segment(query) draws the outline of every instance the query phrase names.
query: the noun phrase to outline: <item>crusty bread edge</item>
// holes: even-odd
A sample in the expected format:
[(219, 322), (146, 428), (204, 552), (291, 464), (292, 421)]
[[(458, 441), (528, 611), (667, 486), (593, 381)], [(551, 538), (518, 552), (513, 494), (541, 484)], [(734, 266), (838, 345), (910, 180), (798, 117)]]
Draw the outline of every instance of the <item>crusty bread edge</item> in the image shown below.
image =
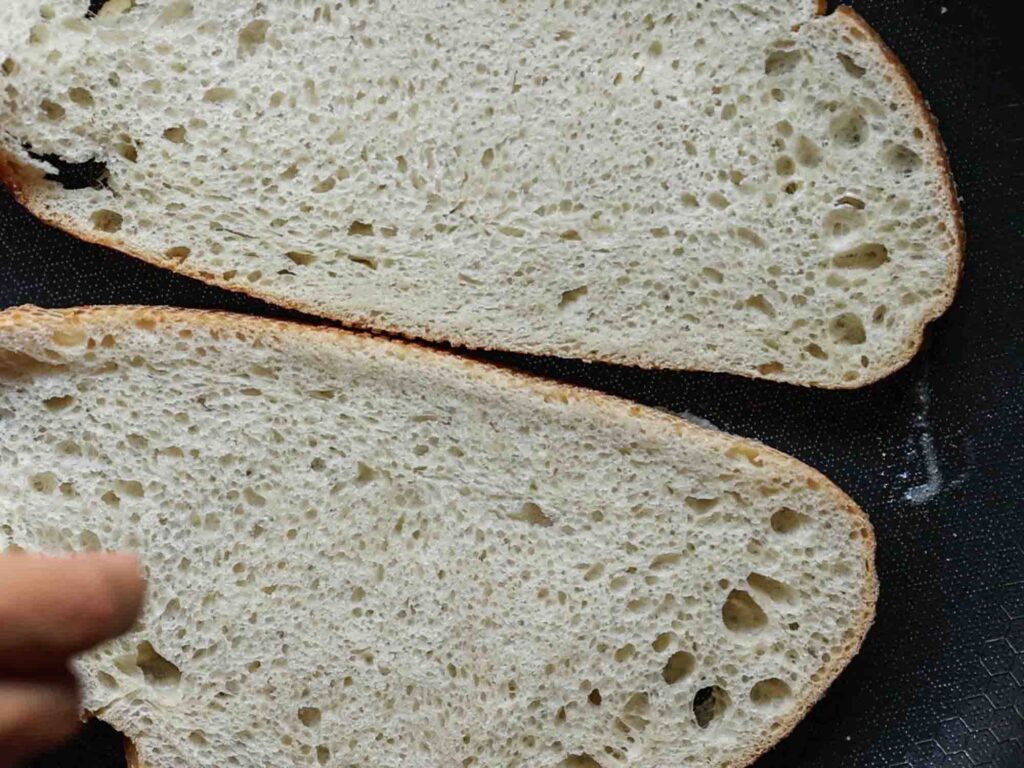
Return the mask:
[[(840, 379), (796, 379), (785, 373), (760, 374), (752, 370), (712, 365), (694, 367), (684, 364), (674, 367), (645, 357), (642, 351), (600, 357), (583, 353), (577, 358), (587, 362), (604, 362), (657, 370), (693, 370), (734, 374), (754, 379), (763, 378), (797, 385), (833, 389), (854, 389), (869, 385), (890, 375), (908, 364), (922, 347), (927, 324), (942, 315), (952, 303), (963, 271), (965, 237), (962, 216), (946, 151), (935, 120), (924, 98), (906, 69), (873, 28), (849, 6), (842, 5), (834, 13), (872, 41), (907, 89), (906, 97), (913, 103), (925, 135), (931, 142), (930, 159), (938, 169), (945, 188), (946, 200), (944, 205), (952, 221), (957, 254), (947, 266), (946, 282), (939, 300), (922, 312), (920, 321), (908, 337), (908, 342), (893, 364), (873, 370), (864, 377), (851, 382)], [(340, 323), (347, 327), (378, 332), (401, 338), (451, 344), (455, 347), (482, 350), (499, 350), (530, 354), (544, 353), (518, 345), (502, 346), (492, 343), (475, 343), (449, 337), (429, 329), (418, 335), (383, 322), (370, 323), (366, 319), (344, 311), (331, 311), (308, 302), (276, 295), (272, 292), (227, 281), (208, 271), (190, 268), (187, 264), (171, 263), (161, 255), (107, 234), (80, 229), (80, 224), (55, 214), (47, 213), (39, 195), (44, 176), (38, 169), (29, 167), (9, 153), (0, 149), (0, 180), (20, 203), (39, 219), (84, 241), (108, 247), (149, 263), (233, 292), (240, 293), (283, 307)], [(825, 0), (816, 0), (818, 16), (826, 11)]]
[[(122, 306), (47, 310), (29, 305), (0, 312), (0, 347), (4, 342), (3, 334), (18, 330), (37, 331), (86, 324), (93, 320), (129, 324), (146, 317), (158, 324), (172, 322), (234, 332), (247, 332), (267, 344), (273, 339), (293, 346), (301, 340), (311, 348), (333, 345), (365, 350), (374, 345), (400, 357), (425, 366), (453, 366), (468, 377), (535, 394), (550, 402), (591, 406), (610, 420), (639, 420), (652, 429), (706, 443), (709, 448), (723, 451), (738, 445), (752, 447), (786, 471), (809, 482), (817, 483), (822, 491), (834, 499), (835, 506), (855, 518), (856, 525), (866, 533), (861, 540), (865, 567), (860, 613), (853, 623), (856, 634), (830, 662), (818, 670), (819, 681), (808, 686), (807, 694), (792, 704), (790, 712), (779, 720), (781, 726), (722, 768), (744, 768), (786, 736), (802, 719), (859, 650), (874, 619), (878, 588), (875, 567), (875, 538), (869, 519), (856, 503), (823, 474), (796, 459), (753, 440), (731, 435), (687, 421), (675, 415), (599, 392), (540, 378), (502, 366), (470, 360), (462, 356), (395, 339), (387, 339), (323, 325), (311, 325), (215, 311), (156, 307)], [(126, 757), (131, 768), (140, 768), (134, 745), (126, 739)]]
[(137, 749), (133, 741), (127, 736), (122, 734), (126, 768), (142, 768), (138, 755)]
[(937, 121), (921, 91), (905, 66), (872, 26), (852, 6), (840, 5), (835, 13), (875, 44), (881, 54), (892, 66), (896, 75), (902, 80), (917, 113), (921, 128), (930, 140), (931, 159), (939, 169), (945, 199), (944, 204), (953, 224), (952, 234), (956, 248), (956, 258), (947, 265), (946, 288), (940, 299), (925, 314), (918, 331), (918, 343), (910, 357), (914, 355), (920, 347), (926, 325), (943, 314), (951, 306), (963, 275), (966, 247), (966, 235), (961, 207), (946, 147), (940, 133)]

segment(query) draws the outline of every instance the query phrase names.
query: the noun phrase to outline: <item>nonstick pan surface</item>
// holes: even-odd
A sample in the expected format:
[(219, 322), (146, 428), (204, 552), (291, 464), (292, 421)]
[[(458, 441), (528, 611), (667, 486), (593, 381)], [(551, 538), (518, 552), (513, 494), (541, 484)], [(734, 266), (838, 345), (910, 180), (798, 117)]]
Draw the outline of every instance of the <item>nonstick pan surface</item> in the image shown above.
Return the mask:
[[(873, 386), (853, 392), (818, 391), (721, 375), (657, 372), (501, 354), (483, 356), (513, 366), (703, 418), (728, 431), (757, 438), (822, 470), (861, 503), (876, 526), (881, 593), (877, 620), (860, 654), (795, 732), (756, 764), (758, 768), (913, 768), (1024, 768), (1024, 342), (1024, 112), (1021, 86), (1024, 58), (1014, 2), (1002, 0), (855, 0), (854, 5), (899, 55), (931, 104), (948, 147), (965, 214), (968, 244), (965, 275), (955, 306), (929, 329), (924, 349), (906, 369)], [(28, 303), (54, 307), (102, 303), (146, 303), (222, 309), (288, 318), (287, 312), (171, 274), (46, 228), (0, 191), (0, 307)], [(105, 725), (93, 724), (72, 744), (33, 764), (37, 768), (114, 768), (124, 765), (118, 736)]]

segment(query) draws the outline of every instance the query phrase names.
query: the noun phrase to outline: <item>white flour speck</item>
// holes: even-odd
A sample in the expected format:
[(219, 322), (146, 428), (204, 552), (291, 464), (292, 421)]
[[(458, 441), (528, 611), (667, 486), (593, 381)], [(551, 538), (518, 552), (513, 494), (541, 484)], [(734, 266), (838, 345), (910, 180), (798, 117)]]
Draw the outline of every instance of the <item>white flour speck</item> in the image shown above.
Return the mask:
[(924, 464), (925, 476), (925, 481), (908, 489), (904, 494), (904, 499), (912, 504), (917, 505), (928, 502), (942, 491), (943, 479), (939, 465), (937, 453), (929, 419), (930, 393), (926, 379), (922, 378), (915, 387), (920, 405), (920, 410), (916, 418), (916, 422), (919, 430), (918, 440)]
[(721, 431), (717, 426), (710, 421), (704, 418), (688, 412), (684, 412), (679, 415), (684, 419), (699, 426), (712, 430)]

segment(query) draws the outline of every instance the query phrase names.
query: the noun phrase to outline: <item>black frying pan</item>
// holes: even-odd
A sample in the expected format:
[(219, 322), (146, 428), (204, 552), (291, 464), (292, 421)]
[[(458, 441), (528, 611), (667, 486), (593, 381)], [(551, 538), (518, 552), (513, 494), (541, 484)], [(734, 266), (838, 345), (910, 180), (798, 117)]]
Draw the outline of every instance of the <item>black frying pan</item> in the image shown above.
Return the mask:
[[(652, 372), (509, 355), (488, 356), (514, 366), (704, 418), (729, 431), (758, 438), (823, 470), (861, 504), (876, 525), (881, 596), (877, 620), (861, 653), (797, 730), (758, 763), (757, 767), (1024, 768), (1024, 400), (1024, 110), (1020, 85), (1024, 64), (1014, 2), (1004, 0), (854, 0), (855, 8), (878, 30), (910, 70), (939, 120), (963, 203), (968, 239), (966, 274), (955, 306), (930, 329), (923, 352), (904, 370), (874, 386), (854, 392), (815, 391), (721, 375)], [(91, 303), (157, 303), (289, 316), (262, 303), (178, 277), (45, 228), (0, 192), (0, 307), (29, 302), (51, 307)], [(113, 768), (124, 765), (118, 735), (95, 723), (72, 745), (34, 764), (39, 768)]]

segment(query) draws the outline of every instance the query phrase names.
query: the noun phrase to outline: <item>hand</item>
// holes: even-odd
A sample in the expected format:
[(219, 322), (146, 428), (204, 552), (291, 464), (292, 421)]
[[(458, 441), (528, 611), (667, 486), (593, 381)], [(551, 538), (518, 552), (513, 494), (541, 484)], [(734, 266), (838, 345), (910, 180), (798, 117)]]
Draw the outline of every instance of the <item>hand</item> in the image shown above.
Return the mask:
[(135, 557), (117, 554), (80, 555), (64, 558), (22, 554), (0, 554), (0, 768), (10, 768), (29, 755), (56, 745), (74, 732), (81, 721), (78, 687), (69, 663), (72, 656), (131, 628), (141, 609), (145, 587)]

